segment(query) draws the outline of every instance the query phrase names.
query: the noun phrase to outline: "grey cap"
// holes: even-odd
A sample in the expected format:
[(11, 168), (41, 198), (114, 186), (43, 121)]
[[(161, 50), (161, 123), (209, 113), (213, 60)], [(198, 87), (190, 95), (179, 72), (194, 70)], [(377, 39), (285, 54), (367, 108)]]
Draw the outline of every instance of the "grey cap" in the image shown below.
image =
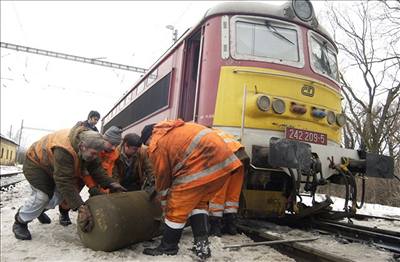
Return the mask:
[(122, 137), (122, 129), (118, 127), (114, 126), (111, 126), (104, 134), (104, 139), (108, 141), (112, 144), (114, 145), (118, 145), (121, 143)]
[(89, 148), (91, 148), (100, 151), (105, 149), (105, 142), (102, 136), (102, 135), (95, 131), (89, 130), (87, 131), (83, 131), (79, 136), (80, 140)]

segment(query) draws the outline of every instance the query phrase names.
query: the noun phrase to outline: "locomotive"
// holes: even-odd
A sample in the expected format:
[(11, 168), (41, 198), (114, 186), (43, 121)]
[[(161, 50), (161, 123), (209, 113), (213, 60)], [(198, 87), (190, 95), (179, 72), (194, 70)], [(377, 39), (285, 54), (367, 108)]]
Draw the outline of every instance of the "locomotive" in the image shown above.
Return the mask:
[(113, 125), (124, 127), (124, 133), (133, 132), (140, 133), (145, 125), (168, 119), (181, 119), (224, 130), (234, 135), (244, 146), (251, 159), (243, 187), (240, 208), (241, 214), (251, 217), (281, 216), (288, 212), (298, 214), (302, 212), (299, 203), (303, 194), (314, 198), (317, 189), (329, 183), (342, 184), (346, 190), (346, 211), (354, 213), (358, 206), (356, 177), (360, 177), (364, 184), (366, 176), (385, 178), (391, 178), (393, 174), (393, 159), (386, 156), (341, 147), (342, 128), (346, 123), (346, 116), (342, 110), (337, 57), (338, 49), (327, 31), (319, 24), (310, 0), (292, 0), (278, 6), (265, 3), (237, 2), (219, 4), (209, 9), (199, 23), (186, 31), (169, 49), (112, 108), (102, 120), (103, 131)]

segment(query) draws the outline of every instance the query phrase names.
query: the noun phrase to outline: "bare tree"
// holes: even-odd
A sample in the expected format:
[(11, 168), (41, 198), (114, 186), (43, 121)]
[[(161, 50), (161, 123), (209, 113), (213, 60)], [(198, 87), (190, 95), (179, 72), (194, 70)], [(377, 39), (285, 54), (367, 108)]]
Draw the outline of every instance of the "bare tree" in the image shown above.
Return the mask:
[(399, 41), (400, 37), (400, 1), (387, 1), (373, 2), (363, 1), (354, 3), (351, 8), (341, 8), (328, 3), (328, 15), (335, 41), (339, 49), (339, 57), (342, 65), (340, 79), (343, 94), (346, 102), (345, 109), (348, 119), (348, 123), (344, 129), (344, 145), (351, 148), (358, 146), (372, 152), (389, 154), (394, 157), (398, 155), (400, 146), (395, 139), (395, 128), (400, 116), (399, 100), (400, 94), (400, 83), (399, 79), (400, 67)]
[[(329, 20), (330, 30), (339, 49), (340, 81), (344, 98), (344, 109), (348, 120), (344, 129), (344, 145), (349, 148), (361, 148), (370, 152), (387, 154), (395, 158), (396, 173), (400, 172), (400, 59), (400, 1), (384, 1), (360, 1), (348, 3), (342, 1), (340, 5), (330, 2), (326, 3), (327, 11), (324, 17)], [(366, 201), (400, 206), (400, 183), (396, 180), (386, 180), (370, 178), (366, 186)], [(340, 187), (333, 187), (334, 192), (343, 193)]]

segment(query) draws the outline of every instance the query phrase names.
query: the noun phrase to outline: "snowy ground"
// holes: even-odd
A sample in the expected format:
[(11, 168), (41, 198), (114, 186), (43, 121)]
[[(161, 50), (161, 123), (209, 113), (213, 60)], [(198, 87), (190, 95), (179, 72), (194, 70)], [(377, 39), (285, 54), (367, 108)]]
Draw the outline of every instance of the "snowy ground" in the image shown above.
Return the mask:
[[(141, 254), (144, 248), (159, 244), (159, 238), (152, 242), (143, 242), (118, 251), (108, 253), (106, 252), (94, 251), (83, 246), (76, 232), (76, 212), (71, 212), (72, 225), (65, 227), (58, 224), (58, 210), (49, 210), (47, 213), (53, 221), (51, 224), (45, 225), (41, 224), (36, 220), (29, 224), (33, 239), (29, 241), (22, 241), (15, 239), (11, 229), (16, 211), (30, 193), (30, 188), (28, 183), (24, 181), (6, 190), (1, 192), (1, 251), (0, 262), (10, 261), (117, 261), (193, 261), (194, 257), (189, 249), (192, 245), (192, 235), (190, 229), (185, 230), (180, 243), (180, 249), (177, 256), (152, 257)], [(207, 261), (295, 261), (269, 247), (263, 246), (249, 247), (234, 251), (228, 251), (221, 248), (225, 245), (240, 244), (253, 241), (244, 235), (237, 236), (225, 236), (221, 238), (214, 237), (210, 238), (212, 253), (212, 258)], [(305, 243), (314, 247), (333, 252), (337, 255), (342, 255), (355, 261), (393, 261), (391, 253), (364, 245), (356, 244), (344, 244), (330, 236), (321, 236), (316, 242)], [(274, 226), (267, 231), (288, 239), (315, 236), (310, 233), (285, 227)], [(377, 209), (372, 211), (376, 215), (379, 210), (379, 215), (391, 214), (400, 217), (400, 208), (394, 208), (374, 205)], [(399, 230), (400, 224), (391, 225)], [(88, 197), (84, 188), (84, 198)], [(383, 224), (392, 222), (382, 221)]]
[(10, 166), (0, 165), (0, 176), (6, 175), (19, 172), (22, 172), (22, 168), (17, 166)]
[[(76, 221), (77, 213), (72, 211), (71, 215), (72, 225), (65, 227), (58, 224), (58, 210), (49, 210), (47, 213), (53, 221), (51, 224), (45, 225), (41, 224), (36, 220), (29, 224), (33, 240), (29, 241), (22, 241), (15, 239), (11, 229), (16, 211), (22, 205), (24, 200), (30, 193), (29, 184), (25, 181), (1, 193), (1, 255), (0, 259), (2, 262), (11, 261), (125, 261), (193, 261), (193, 255), (189, 250), (192, 246), (192, 235), (190, 230), (186, 229), (181, 240), (179, 254), (175, 256), (151, 257), (142, 254), (143, 249), (158, 244), (159, 239), (153, 242), (146, 242), (130, 246), (129, 248), (109, 253), (105, 252), (94, 251), (83, 246), (76, 232)], [(244, 248), (238, 251), (225, 251), (221, 247), (228, 244), (235, 244), (253, 241), (244, 235), (231, 237), (227, 236), (220, 239), (216, 237), (210, 238), (212, 254), (211, 261), (294, 261), (269, 247), (263, 246)], [(85, 188), (82, 192), (86, 192)]]

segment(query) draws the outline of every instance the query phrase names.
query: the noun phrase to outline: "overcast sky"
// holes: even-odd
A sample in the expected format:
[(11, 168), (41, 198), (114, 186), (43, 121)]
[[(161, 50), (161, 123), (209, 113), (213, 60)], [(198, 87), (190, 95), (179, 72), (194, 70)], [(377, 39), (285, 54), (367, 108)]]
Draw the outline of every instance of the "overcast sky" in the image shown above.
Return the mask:
[[(178, 29), (179, 35), (199, 21), (207, 10), (218, 2), (181, 2), (96, 1), (1, 1), (1, 41), (5, 42), (92, 58), (101, 58), (108, 61), (146, 68), (150, 67), (172, 44), (172, 32), (165, 25), (173, 25)], [(20, 127), (22, 118), (26, 127), (49, 129), (54, 130), (71, 127), (79, 120), (85, 120), (90, 109), (98, 110), (103, 117), (117, 101), (141, 76), (137, 73), (20, 52), (1, 48), (1, 134), (8, 134), (11, 124), (14, 134)], [(28, 145), (47, 133), (40, 131), (24, 130), (22, 144)], [(314, 4), (317, 14), (319, 7)]]

